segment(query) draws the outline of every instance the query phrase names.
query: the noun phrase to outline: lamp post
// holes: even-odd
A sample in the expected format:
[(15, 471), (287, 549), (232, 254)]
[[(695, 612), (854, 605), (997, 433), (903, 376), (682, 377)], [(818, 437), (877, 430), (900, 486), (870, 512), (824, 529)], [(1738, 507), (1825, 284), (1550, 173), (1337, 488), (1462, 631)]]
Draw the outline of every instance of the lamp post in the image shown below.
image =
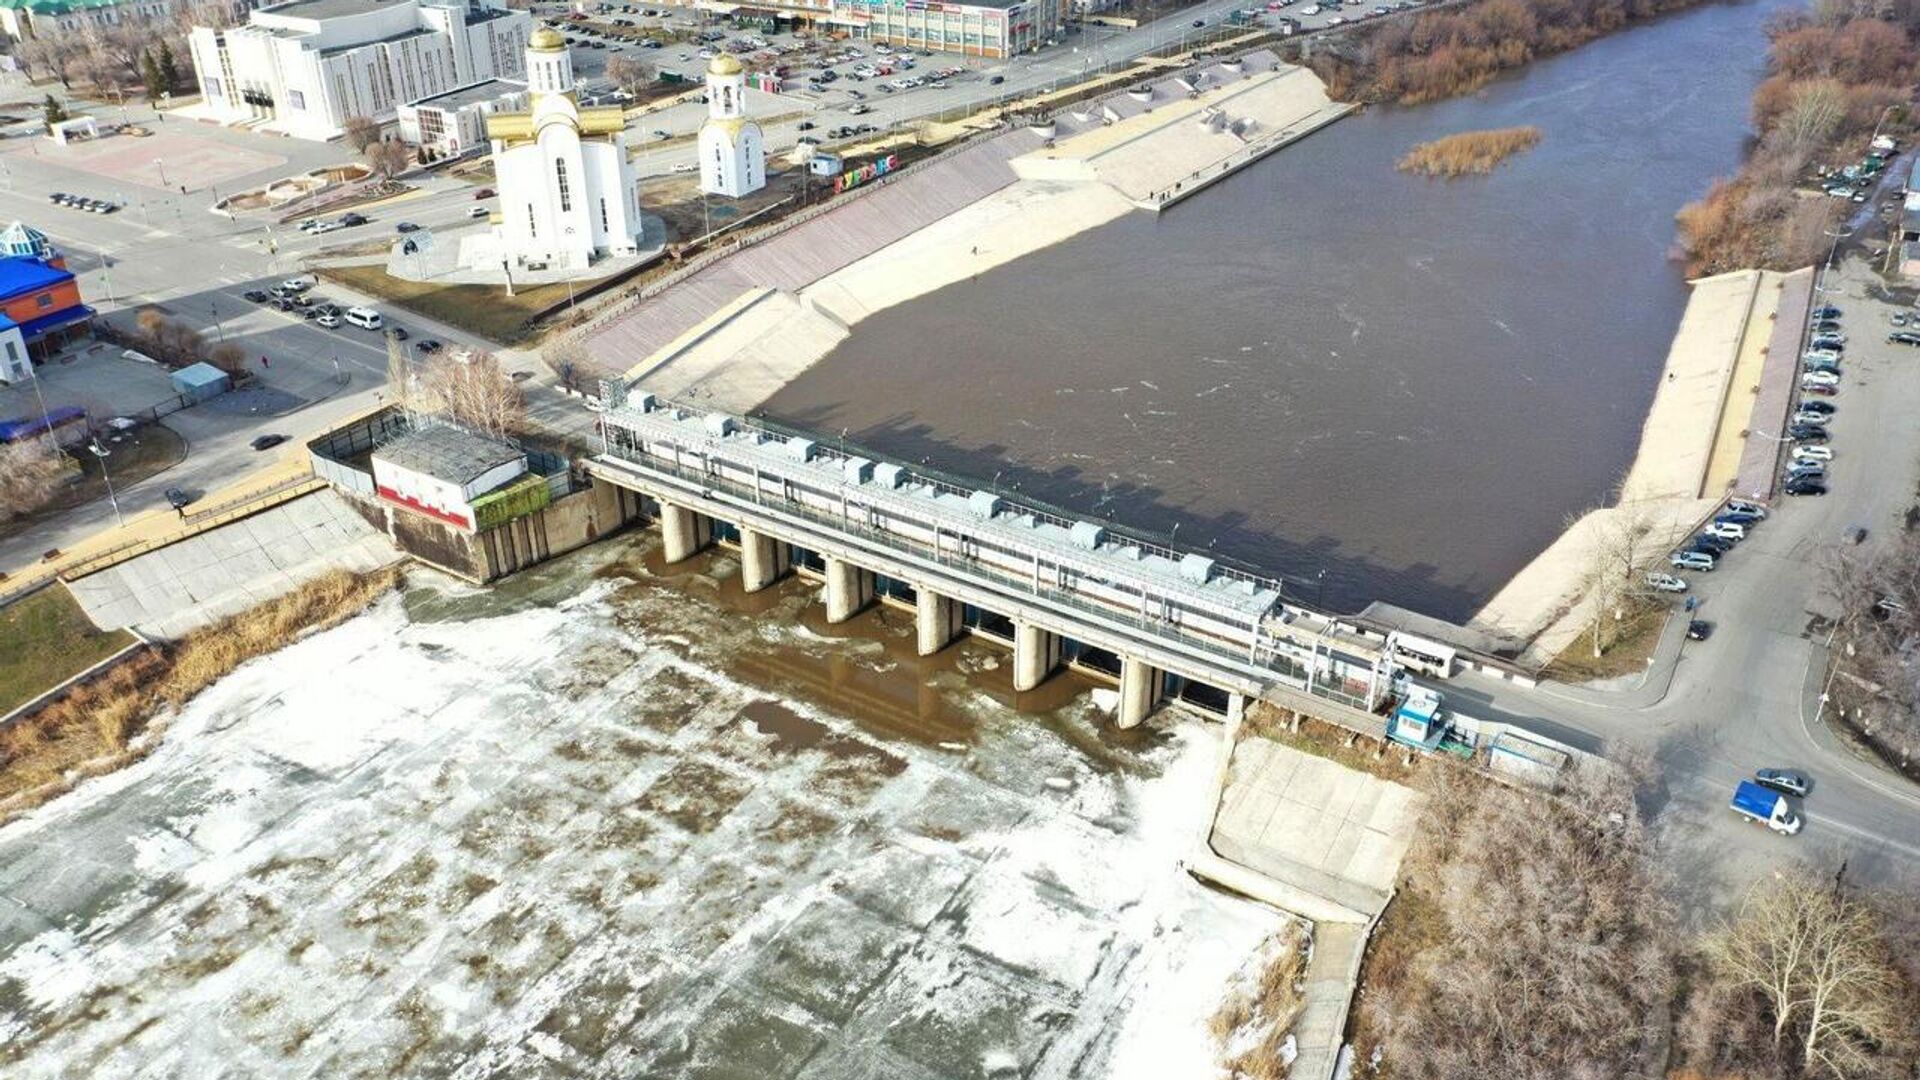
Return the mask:
[(112, 486), (107, 461), (110, 451), (99, 443), (98, 436), (94, 436), (89, 446), (90, 451), (99, 459), (101, 467), (103, 480), (106, 485), (111, 505), (115, 515), (117, 525), (124, 527), (124, 519), (117, 501), (117, 496)]
[(156, 157), (152, 162), (156, 167), (161, 186), (165, 188), (168, 184), (164, 171), (164, 161), (160, 158)]

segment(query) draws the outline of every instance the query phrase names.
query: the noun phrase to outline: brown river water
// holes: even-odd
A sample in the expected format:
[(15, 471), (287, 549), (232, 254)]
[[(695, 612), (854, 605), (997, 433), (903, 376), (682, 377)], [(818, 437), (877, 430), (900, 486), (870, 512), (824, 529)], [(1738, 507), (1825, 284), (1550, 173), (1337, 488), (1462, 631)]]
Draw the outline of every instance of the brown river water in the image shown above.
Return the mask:
[[(1143, 212), (866, 320), (840, 348), (770, 400), (766, 414), (1024, 494), (1176, 538), (1295, 580), (1299, 598), (1353, 611), (1376, 599), (1463, 621), (1557, 536), (1567, 515), (1599, 503), (1628, 465), (1688, 290), (1672, 254), (1675, 211), (1737, 165), (1748, 137), (1748, 96), (1763, 71), (1763, 18), (1781, 4), (1767, 1), (1702, 6), (1540, 63), (1470, 99), (1355, 115), (1159, 216)], [(1436, 182), (1395, 172), (1394, 162), (1415, 143), (1456, 132), (1523, 124), (1541, 127), (1544, 141), (1488, 178)]]

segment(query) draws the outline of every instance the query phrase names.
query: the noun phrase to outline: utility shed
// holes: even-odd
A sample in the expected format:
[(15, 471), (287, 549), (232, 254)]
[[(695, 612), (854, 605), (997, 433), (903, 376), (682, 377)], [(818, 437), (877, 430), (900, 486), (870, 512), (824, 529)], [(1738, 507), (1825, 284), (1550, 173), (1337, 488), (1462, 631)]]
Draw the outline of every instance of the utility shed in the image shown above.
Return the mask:
[(194, 403), (203, 402), (226, 392), (231, 388), (231, 378), (226, 372), (206, 362), (199, 362), (172, 373), (170, 380), (175, 392)]
[(375, 486), (380, 497), (471, 533), (476, 527), (474, 503), (482, 496), (516, 480), (529, 472), (526, 453), (513, 444), (449, 425), (434, 424), (396, 438), (375, 450), (371, 460)]

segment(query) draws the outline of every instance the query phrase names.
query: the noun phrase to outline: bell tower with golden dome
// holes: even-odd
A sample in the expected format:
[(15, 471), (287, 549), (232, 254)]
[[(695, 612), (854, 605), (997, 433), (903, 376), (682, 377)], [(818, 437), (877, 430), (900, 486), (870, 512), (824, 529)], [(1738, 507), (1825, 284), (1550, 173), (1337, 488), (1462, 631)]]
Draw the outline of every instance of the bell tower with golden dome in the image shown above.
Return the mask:
[(698, 136), (698, 150), (702, 191), (712, 194), (737, 198), (761, 189), (766, 184), (764, 140), (759, 126), (748, 118), (746, 110), (746, 76), (741, 62), (730, 54), (721, 52), (709, 63), (706, 79), (709, 115)]

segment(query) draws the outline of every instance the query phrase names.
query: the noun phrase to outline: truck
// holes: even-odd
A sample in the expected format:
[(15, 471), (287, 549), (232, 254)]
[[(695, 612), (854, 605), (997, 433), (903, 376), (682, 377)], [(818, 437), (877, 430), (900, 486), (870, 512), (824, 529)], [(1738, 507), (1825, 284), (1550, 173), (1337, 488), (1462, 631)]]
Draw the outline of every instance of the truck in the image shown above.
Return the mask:
[(1792, 809), (1787, 798), (1750, 780), (1742, 780), (1737, 787), (1730, 804), (1733, 811), (1752, 821), (1760, 823), (1777, 832), (1787, 835), (1797, 834), (1804, 822)]

